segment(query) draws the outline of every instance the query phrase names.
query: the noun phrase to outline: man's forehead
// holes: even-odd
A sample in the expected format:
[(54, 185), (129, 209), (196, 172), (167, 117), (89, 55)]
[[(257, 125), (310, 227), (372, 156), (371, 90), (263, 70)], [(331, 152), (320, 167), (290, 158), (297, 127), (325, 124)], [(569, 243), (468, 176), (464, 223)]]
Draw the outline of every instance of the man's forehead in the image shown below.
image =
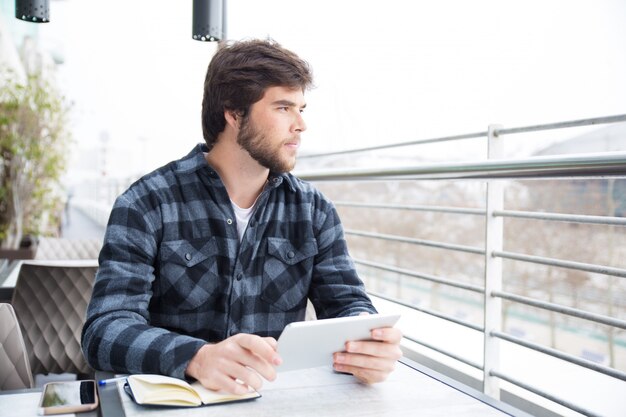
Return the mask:
[(307, 105), (306, 104), (304, 96), (304, 92), (301, 88), (297, 87), (276, 86), (272, 86), (267, 88), (264, 92), (264, 96), (260, 99), (270, 102), (290, 102), (297, 106), (303, 107)]

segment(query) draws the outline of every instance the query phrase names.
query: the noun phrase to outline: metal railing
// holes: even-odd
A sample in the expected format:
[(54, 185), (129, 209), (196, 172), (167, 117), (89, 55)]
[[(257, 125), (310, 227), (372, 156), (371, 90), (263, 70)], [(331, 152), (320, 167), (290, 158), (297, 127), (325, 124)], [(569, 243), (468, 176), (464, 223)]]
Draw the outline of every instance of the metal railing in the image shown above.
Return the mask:
[(609, 266), (517, 253), (503, 250), (504, 218), (518, 218), (543, 222), (561, 222), (616, 226), (626, 226), (626, 218), (622, 217), (504, 210), (503, 179), (528, 179), (607, 178), (626, 177), (626, 152), (548, 156), (519, 159), (502, 159), (502, 139), (505, 135), (622, 122), (626, 122), (626, 115), (614, 116), (508, 129), (493, 124), (484, 132), (430, 139), (307, 156), (307, 158), (346, 154), (437, 142), (444, 142), (483, 137), (488, 140), (488, 159), (474, 162), (417, 164), (404, 167), (329, 169), (297, 173), (300, 178), (311, 181), (353, 181), (460, 180), (475, 179), (486, 180), (486, 209), (417, 205), (407, 205), (372, 202), (337, 201), (336, 206), (362, 210), (404, 210), (462, 215), (481, 216), (485, 219), (485, 247), (468, 246), (402, 236), (349, 229), (345, 231), (348, 236), (389, 241), (478, 255), (484, 258), (484, 286), (478, 286), (369, 260), (355, 259), (357, 265), (410, 277), (482, 295), (484, 300), (483, 316), (485, 322), (480, 326), (379, 293), (371, 292), (375, 296), (482, 333), (484, 337), (482, 365), (425, 341), (407, 337), (412, 341), (482, 371), (483, 391), (492, 397), (499, 398), (501, 380), (585, 415), (595, 416), (596, 412), (521, 381), (501, 371), (499, 361), (501, 340), (625, 381), (625, 372), (505, 333), (502, 328), (502, 300), (597, 323), (617, 329), (626, 329), (626, 321), (613, 317), (503, 291), (503, 259), (576, 270), (622, 278), (626, 277), (626, 269)]

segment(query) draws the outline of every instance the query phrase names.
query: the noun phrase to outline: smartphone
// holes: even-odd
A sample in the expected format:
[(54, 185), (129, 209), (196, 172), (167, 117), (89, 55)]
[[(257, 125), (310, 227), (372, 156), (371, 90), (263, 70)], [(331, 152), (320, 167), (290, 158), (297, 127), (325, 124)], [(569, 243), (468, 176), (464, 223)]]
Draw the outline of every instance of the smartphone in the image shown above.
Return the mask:
[(50, 382), (44, 385), (40, 403), (38, 409), (38, 415), (48, 415), (68, 413), (75, 413), (95, 410), (98, 406), (98, 400), (96, 384), (95, 380), (83, 380), (77, 381)]

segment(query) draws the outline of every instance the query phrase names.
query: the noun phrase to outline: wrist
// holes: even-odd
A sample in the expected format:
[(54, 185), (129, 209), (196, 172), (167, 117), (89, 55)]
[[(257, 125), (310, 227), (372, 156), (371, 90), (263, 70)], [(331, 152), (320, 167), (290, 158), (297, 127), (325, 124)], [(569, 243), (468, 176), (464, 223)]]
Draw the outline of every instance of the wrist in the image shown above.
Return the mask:
[(200, 347), (196, 353), (191, 359), (188, 364), (185, 370), (185, 375), (192, 378), (197, 379), (200, 374), (203, 367), (203, 359), (212, 345), (208, 344), (205, 344)]

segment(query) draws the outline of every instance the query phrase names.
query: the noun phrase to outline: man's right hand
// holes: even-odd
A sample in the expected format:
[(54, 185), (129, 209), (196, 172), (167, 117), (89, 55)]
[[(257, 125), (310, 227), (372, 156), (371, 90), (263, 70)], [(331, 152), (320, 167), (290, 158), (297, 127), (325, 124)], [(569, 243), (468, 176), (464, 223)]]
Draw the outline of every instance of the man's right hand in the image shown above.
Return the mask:
[(187, 366), (186, 375), (196, 379), (207, 389), (223, 391), (234, 394), (243, 394), (247, 392), (249, 386), (256, 390), (260, 389), (263, 383), (261, 377), (272, 382), (276, 377), (275, 366), (279, 365), (282, 361), (276, 351), (277, 343), (275, 339), (270, 337), (263, 338), (259, 336), (247, 334), (238, 334), (216, 344), (208, 344), (199, 349)]

